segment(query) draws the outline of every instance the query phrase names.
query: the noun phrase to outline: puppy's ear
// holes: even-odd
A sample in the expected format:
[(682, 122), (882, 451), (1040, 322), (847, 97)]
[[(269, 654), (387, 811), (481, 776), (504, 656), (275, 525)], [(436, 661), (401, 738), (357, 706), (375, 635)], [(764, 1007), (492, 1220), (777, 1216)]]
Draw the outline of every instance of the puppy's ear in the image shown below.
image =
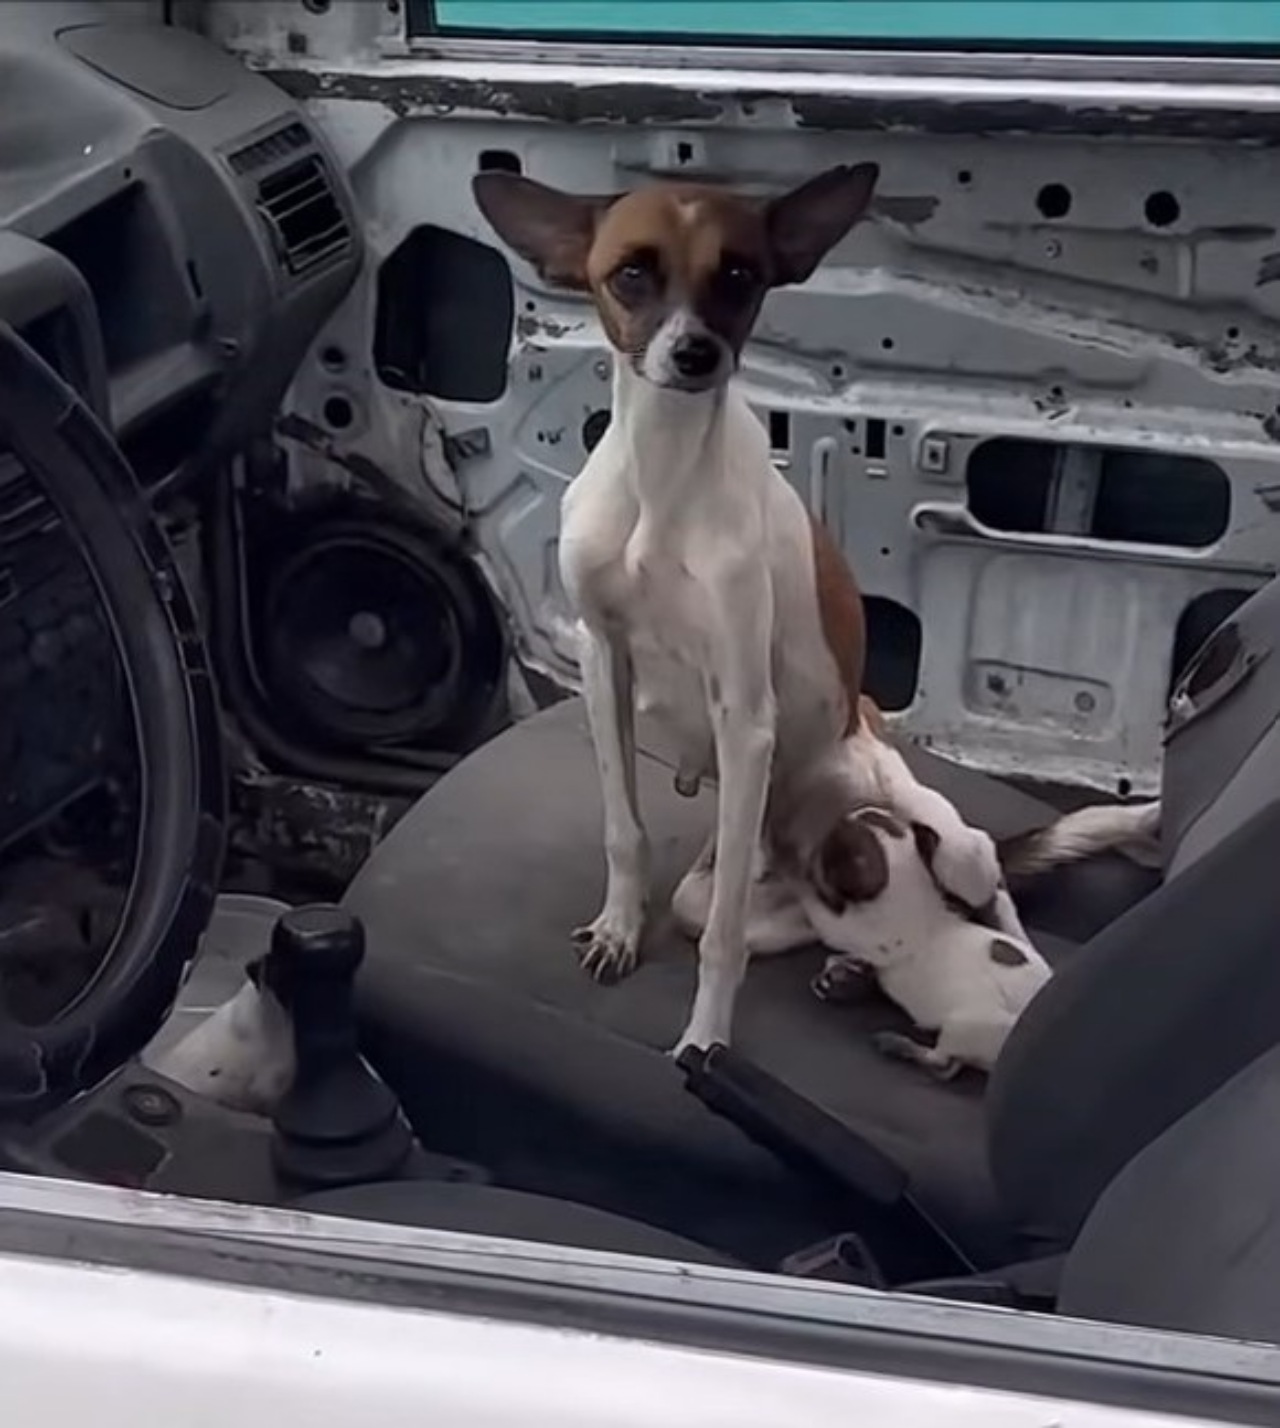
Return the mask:
[(529, 263), (547, 282), (573, 290), (584, 290), (588, 287), (587, 264), (600, 216), (616, 201), (616, 197), (581, 196), (568, 194), (518, 175), (497, 171), (477, 173), (472, 182), (472, 190), (479, 209), (500, 238)]
[(832, 913), (839, 915), (848, 904), (870, 901), (881, 894), (889, 882), (889, 867), (887, 857), (872, 827), (854, 816), (845, 816), (833, 827), (818, 848), (812, 874), (813, 885), (819, 897)]
[(878, 166), (873, 163), (838, 167), (816, 176), (798, 188), (766, 204), (765, 219), (774, 265), (773, 286), (782, 286), (806, 282), (829, 251), (836, 245), (863, 215), (869, 206), (879, 174)]
[(927, 869), (932, 873), (934, 860), (942, 838), (933, 828), (918, 822), (913, 822), (910, 827), (919, 857)]

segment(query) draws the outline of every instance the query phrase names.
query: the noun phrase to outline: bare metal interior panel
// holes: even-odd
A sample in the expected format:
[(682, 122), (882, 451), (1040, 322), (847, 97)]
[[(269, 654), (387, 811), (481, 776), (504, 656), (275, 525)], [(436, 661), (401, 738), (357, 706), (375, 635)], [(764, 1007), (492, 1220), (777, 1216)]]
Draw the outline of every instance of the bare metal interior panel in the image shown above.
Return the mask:
[(1164, 705), (1174, 670), (1232, 605), (1274, 573), (1280, 548), (1280, 151), (1280, 89), (1270, 64), (1015, 63), (900, 61), (808, 60), (771, 72), (769, 56), (663, 54), (470, 43), (413, 51), (382, 7), (336, 3), (322, 16), (296, 5), (211, 3), (199, 23), (302, 100), (351, 172), (369, 235), (371, 262), (294, 382), (289, 408), (327, 434), (325, 443), (290, 446), (295, 483), (342, 479), (341, 467), (371, 461), (446, 520), (468, 525), (530, 665), (568, 684), (576, 679), (555, 558), (559, 498), (608, 415), (609, 355), (587, 303), (546, 290), (520, 265), (513, 290), (469, 192), (478, 167), (507, 167), (564, 187), (600, 193), (671, 176), (774, 191), (830, 165), (873, 158), (882, 170), (875, 210), (808, 285), (769, 300), (741, 379), (767, 421), (782, 468), (843, 544), (872, 603), (872, 687), (918, 740), (987, 769), (1141, 794), (1157, 787)]

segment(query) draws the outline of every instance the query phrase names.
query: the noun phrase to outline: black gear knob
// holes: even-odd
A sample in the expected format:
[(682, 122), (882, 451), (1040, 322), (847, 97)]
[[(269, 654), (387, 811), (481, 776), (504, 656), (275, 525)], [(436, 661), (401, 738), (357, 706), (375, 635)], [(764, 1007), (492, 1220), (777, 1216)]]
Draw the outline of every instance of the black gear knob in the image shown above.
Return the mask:
[(353, 985), (355, 975), (363, 961), (365, 950), (365, 931), (360, 920), (336, 905), (313, 904), (288, 910), (277, 921), (272, 934), (272, 955), (289, 965), (301, 967), (305, 958), (308, 976), (330, 977)]
[(332, 1187), (389, 1178), (400, 1168), (412, 1146), (412, 1136), (395, 1095), (360, 1055), (355, 1005), (355, 976), (364, 958), (365, 936), (361, 921), (337, 906), (316, 904), (282, 914), (273, 931), (271, 950), (262, 963), (260, 977), (292, 1018), (297, 1067), (292, 1087), (275, 1110), (273, 1151), (277, 1169), (283, 1178), (308, 1188)]

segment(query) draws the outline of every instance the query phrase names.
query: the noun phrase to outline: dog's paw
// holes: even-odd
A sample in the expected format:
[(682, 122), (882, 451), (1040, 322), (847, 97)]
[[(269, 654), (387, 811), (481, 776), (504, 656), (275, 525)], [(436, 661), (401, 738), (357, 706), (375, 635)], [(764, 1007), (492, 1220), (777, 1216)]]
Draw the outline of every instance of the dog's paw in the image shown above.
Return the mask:
[(578, 950), (579, 964), (596, 981), (608, 984), (619, 982), (633, 973), (638, 965), (642, 919), (621, 917), (609, 909), (605, 909), (592, 923), (575, 929), (571, 937)]
[(961, 1063), (929, 1046), (923, 1045), (906, 1034), (889, 1031), (883, 1031), (873, 1035), (872, 1042), (878, 1052), (889, 1059), (907, 1062), (919, 1066), (940, 1081), (946, 1082), (954, 1078), (962, 1068)]
[(695, 1002), (687, 1025), (669, 1055), (676, 1059), (686, 1050), (691, 1048), (706, 1051), (717, 1045), (726, 1047), (730, 1044), (732, 1028), (732, 1004), (699, 997)]
[(872, 1043), (876, 1050), (888, 1059), (910, 1061), (915, 1062), (928, 1048), (924, 1047), (907, 1034), (890, 1031), (879, 1031), (872, 1036)]
[(827, 958), (821, 970), (811, 979), (810, 988), (814, 996), (823, 1001), (842, 1004), (862, 1003), (875, 993), (877, 985), (874, 969), (868, 964), (844, 955), (834, 955)]
[(691, 1022), (668, 1053), (669, 1058), (678, 1061), (685, 1050), (694, 1049), (706, 1052), (714, 1045), (728, 1045), (728, 1035), (720, 1036), (713, 1034), (710, 1028), (697, 1026)]
[(1002, 871), (995, 842), (985, 831), (966, 827), (962, 832), (952, 833), (940, 841), (933, 856), (932, 870), (935, 878), (943, 890), (974, 911), (985, 909), (992, 904), (1002, 884)]

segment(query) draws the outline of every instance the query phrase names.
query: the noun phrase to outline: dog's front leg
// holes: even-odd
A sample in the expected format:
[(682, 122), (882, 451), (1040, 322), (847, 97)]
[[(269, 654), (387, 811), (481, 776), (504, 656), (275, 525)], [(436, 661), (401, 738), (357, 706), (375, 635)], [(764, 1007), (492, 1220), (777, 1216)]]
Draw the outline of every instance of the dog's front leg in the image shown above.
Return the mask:
[(698, 943), (698, 984), (690, 1019), (675, 1049), (676, 1056), (687, 1046), (705, 1047), (730, 1041), (734, 1004), (748, 960), (747, 929), (756, 854), (762, 830), (776, 737), (776, 715), (770, 663), (772, 600), (766, 578), (755, 576), (735, 583), (726, 619), (720, 620), (713, 667), (708, 671), (707, 690), (719, 775), (715, 861), (712, 893), (706, 926)]
[(584, 693), (601, 786), (604, 815), (607, 876), (604, 906), (593, 922), (573, 932), (583, 968), (600, 981), (616, 981), (630, 974), (636, 967), (648, 896), (649, 860), (647, 839), (639, 815), (636, 782), (636, 754), (633, 679), (630, 655), (623, 636), (600, 628), (587, 628), (582, 662)]

